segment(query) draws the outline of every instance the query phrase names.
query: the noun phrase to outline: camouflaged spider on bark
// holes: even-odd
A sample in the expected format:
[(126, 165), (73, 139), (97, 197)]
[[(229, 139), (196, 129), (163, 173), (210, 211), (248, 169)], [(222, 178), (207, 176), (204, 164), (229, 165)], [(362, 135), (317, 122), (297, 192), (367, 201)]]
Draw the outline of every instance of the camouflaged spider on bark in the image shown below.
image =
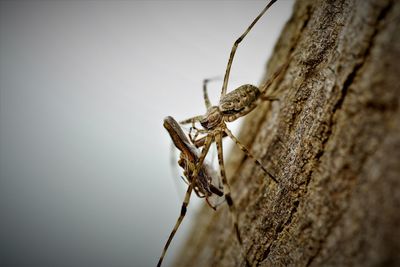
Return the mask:
[[(243, 145), (239, 141), (226, 126), (226, 122), (232, 122), (239, 118), (244, 116), (253, 110), (263, 101), (273, 101), (278, 99), (265, 95), (266, 91), (276, 78), (288, 67), (290, 60), (288, 61), (275, 72), (270, 79), (259, 88), (250, 84), (243, 85), (226, 94), (230, 72), (235, 53), (239, 44), (245, 37), (251, 29), (261, 17), (276, 0), (271, 0), (262, 11), (254, 20), (242, 35), (237, 39), (232, 47), (225, 74), (219, 104), (216, 106), (212, 106), (207, 93), (207, 84), (210, 80), (203, 80), (203, 93), (205, 104), (207, 111), (205, 115), (195, 116), (185, 120), (180, 121), (180, 124), (192, 124), (189, 134), (189, 138), (196, 147), (200, 147), (204, 146), (204, 149), (208, 151), (209, 146), (215, 141), (217, 146), (218, 156), (222, 180), (224, 184), (225, 175), (222, 150), (222, 137), (229, 136), (247, 156), (251, 158), (274, 182), (278, 183), (277, 179), (262, 165), (260, 161), (253, 156), (247, 148)], [(198, 129), (195, 125), (198, 122), (204, 129)], [(205, 137), (198, 138), (200, 135), (205, 135)], [(228, 193), (227, 202), (229, 197)]]
[[(223, 156), (222, 138), (226, 135), (230, 137), (242, 151), (258, 165), (274, 182), (278, 183), (278, 181), (263, 165), (259, 160), (254, 157), (247, 148), (243, 145), (239, 141), (226, 126), (226, 122), (232, 122), (239, 118), (244, 116), (253, 110), (263, 101), (272, 101), (277, 99), (264, 95), (268, 88), (273, 82), (289, 65), (289, 61), (278, 69), (266, 83), (259, 88), (249, 84), (243, 85), (227, 94), (228, 81), (231, 67), (236, 50), (239, 44), (245, 37), (254, 25), (276, 0), (272, 0), (267, 5), (255, 19), (241, 36), (237, 39), (232, 47), (225, 74), (220, 98), (219, 105), (212, 106), (209, 99), (207, 91), (207, 85), (208, 79), (203, 82), (203, 93), (205, 104), (207, 111), (205, 115), (195, 116), (180, 122), (182, 124), (192, 124), (191, 130), (195, 131), (194, 138), (190, 133), (190, 138), (193, 144), (197, 147), (203, 147), (201, 155), (207, 154), (210, 146), (214, 141), (216, 142), (220, 174), (224, 188), (224, 195), (232, 213), (235, 214), (235, 208), (230, 193), (230, 188), (226, 177)], [(200, 123), (203, 129), (196, 128), (195, 123)], [(205, 136), (198, 138), (199, 134)]]
[[(187, 178), (188, 187), (182, 207), (180, 216), (165, 246), (161, 257), (158, 266), (160, 266), (167, 249), (172, 239), (186, 212), (186, 207), (189, 202), (191, 191), (197, 186), (208, 179), (204, 173), (205, 167), (204, 160), (212, 143), (216, 143), (220, 173), (223, 186), (223, 194), (228, 205), (230, 213), (232, 214), (233, 224), (238, 242), (240, 244), (246, 265), (250, 265), (244, 250), (241, 236), (238, 225), (236, 209), (231, 196), (230, 187), (226, 177), (223, 155), (222, 138), (225, 136), (229, 136), (249, 158), (253, 159), (256, 164), (275, 182), (279, 182), (263, 165), (260, 161), (253, 156), (247, 148), (243, 145), (239, 141), (226, 126), (226, 122), (231, 122), (251, 112), (261, 101), (272, 101), (277, 99), (264, 95), (268, 88), (273, 82), (289, 65), (289, 61), (278, 69), (266, 83), (259, 88), (249, 84), (243, 85), (227, 94), (227, 89), (230, 71), (234, 56), (237, 48), (239, 44), (245, 37), (256, 23), (263, 15), (277, 0), (271, 0), (240, 37), (235, 41), (230, 54), (223, 82), (219, 105), (212, 106), (209, 99), (207, 91), (207, 79), (203, 84), (203, 92), (205, 104), (207, 111), (205, 115), (195, 116), (180, 122), (182, 124), (192, 124), (191, 131), (195, 131), (193, 138), (192, 133), (189, 134), (191, 143), (181, 146), (180, 142), (187, 139), (185, 135), (177, 134), (181, 127), (174, 126), (175, 133), (173, 134), (169, 131), (176, 147), (182, 151), (180, 161), (182, 166), (186, 171), (185, 177)], [(193, 145), (197, 147), (203, 147), (199, 156), (189, 159), (187, 155), (195, 154), (191, 152), (184, 151), (183, 147), (192, 147)], [(203, 129), (196, 128), (195, 123), (200, 123)], [(167, 120), (167, 125), (172, 121)], [(174, 135), (178, 142), (174, 140)], [(204, 189), (206, 187), (197, 187)], [(209, 186), (211, 183), (206, 182)]]

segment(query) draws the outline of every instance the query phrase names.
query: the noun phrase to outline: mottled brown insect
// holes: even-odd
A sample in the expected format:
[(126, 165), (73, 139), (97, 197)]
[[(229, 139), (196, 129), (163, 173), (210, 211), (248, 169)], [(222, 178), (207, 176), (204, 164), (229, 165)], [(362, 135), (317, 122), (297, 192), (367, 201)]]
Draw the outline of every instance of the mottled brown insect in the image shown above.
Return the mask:
[(180, 157), (178, 163), (183, 169), (184, 180), (188, 186), (183, 203), (182, 202), (181, 212), (173, 229), (165, 245), (157, 266), (161, 266), (161, 264), (168, 248), (186, 213), (192, 191), (194, 191), (198, 197), (205, 199), (209, 206), (215, 209), (216, 207), (216, 199), (217, 199), (223, 196), (223, 191), (219, 178), (213, 168), (204, 161), (206, 154), (201, 155), (196, 147), (191, 143), (182, 130), (180, 126), (172, 117), (169, 116), (164, 119), (164, 127), (168, 132), (176, 148), (180, 150)]
[[(261, 87), (261, 91), (258, 87), (249, 84), (243, 85), (227, 94), (227, 89), (230, 71), (234, 56), (237, 48), (239, 44), (265, 12), (277, 1), (271, 0), (240, 37), (234, 43), (232, 47), (225, 74), (220, 99), (218, 105), (212, 106), (207, 93), (207, 79), (203, 84), (203, 92), (205, 104), (207, 111), (205, 115), (195, 116), (180, 122), (182, 124), (187, 124), (191, 123), (192, 127), (189, 135), (191, 143), (184, 146), (191, 147), (194, 145), (202, 148), (200, 155), (193, 158), (185, 158), (189, 153), (188, 151), (184, 152), (179, 143), (187, 138), (178, 134), (176, 135), (179, 142), (174, 141), (175, 146), (182, 151), (180, 160), (180, 164), (186, 171), (187, 182), (189, 186), (186, 193), (180, 216), (166, 244), (158, 265), (160, 266), (170, 242), (186, 211), (186, 207), (189, 201), (191, 192), (196, 185), (204, 191), (203, 194), (211, 193), (215, 195), (215, 192), (204, 190), (207, 188), (198, 186), (208, 179), (204, 173), (205, 167), (203, 162), (207, 154), (212, 143), (216, 143), (220, 173), (223, 186), (223, 194), (227, 203), (232, 216), (234, 229), (247, 265), (250, 265), (242, 246), (242, 240), (238, 225), (236, 209), (231, 196), (230, 187), (226, 177), (223, 156), (222, 137), (229, 136), (249, 158), (253, 159), (258, 166), (275, 182), (279, 182), (250, 152), (232, 133), (226, 126), (226, 122), (231, 122), (250, 113), (261, 102), (267, 100), (272, 101), (277, 99), (265, 95), (267, 89), (272, 83), (288, 66), (289, 62), (279, 68), (265, 84)], [(199, 122), (203, 129), (199, 129), (194, 125)], [(175, 130), (181, 127), (174, 126)], [(171, 137), (174, 139), (170, 132)]]
[[(200, 162), (200, 154), (198, 150), (188, 139), (179, 125), (173, 117), (169, 116), (164, 119), (164, 127), (168, 132), (176, 148), (180, 149), (180, 156), (178, 163), (183, 169), (184, 179), (187, 184), (192, 186), (197, 196), (201, 198), (205, 198), (211, 208), (216, 209), (215, 205), (209, 199), (215, 194), (219, 196), (223, 196), (222, 187), (219, 177), (210, 165), (203, 160)], [(200, 164), (200, 168), (198, 172), (197, 177), (193, 177), (193, 173), (198, 163)]]

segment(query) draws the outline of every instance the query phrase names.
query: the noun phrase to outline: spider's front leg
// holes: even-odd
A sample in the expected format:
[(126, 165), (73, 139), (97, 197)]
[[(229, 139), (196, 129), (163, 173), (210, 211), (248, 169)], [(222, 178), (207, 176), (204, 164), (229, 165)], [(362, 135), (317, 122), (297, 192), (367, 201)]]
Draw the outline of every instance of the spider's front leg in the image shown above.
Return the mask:
[[(200, 129), (195, 126), (195, 122), (193, 120), (192, 122), (192, 126), (190, 127), (188, 135), (190, 140), (192, 143), (193, 145), (194, 143), (197, 148), (201, 147), (195, 144), (201, 139), (205, 139), (205, 137), (199, 137), (200, 134), (206, 134), (209, 132), (203, 129)], [(192, 133), (194, 130), (194, 134)], [(203, 141), (202, 143), (204, 143)]]
[(242, 237), (240, 233), (238, 222), (238, 216), (236, 208), (231, 196), (231, 191), (229, 183), (227, 179), (226, 174), (224, 163), (223, 155), (222, 136), (223, 131), (219, 130), (215, 138), (217, 148), (218, 156), (218, 160), (220, 171), (220, 177), (221, 175), (224, 191), (225, 199), (227, 203), (229, 210), (231, 214), (233, 225), (236, 237), (241, 249), (241, 252), (246, 262), (246, 266), (250, 266), (250, 264), (243, 246), (243, 241)]
[(189, 185), (187, 190), (185, 194), (184, 200), (181, 207), (181, 211), (179, 216), (173, 229), (168, 238), (167, 242), (164, 247), (161, 255), (157, 264), (157, 267), (160, 267), (162, 263), (169, 246), (178, 229), (186, 214), (187, 208), (189, 204), (191, 194), (193, 189), (192, 185)]

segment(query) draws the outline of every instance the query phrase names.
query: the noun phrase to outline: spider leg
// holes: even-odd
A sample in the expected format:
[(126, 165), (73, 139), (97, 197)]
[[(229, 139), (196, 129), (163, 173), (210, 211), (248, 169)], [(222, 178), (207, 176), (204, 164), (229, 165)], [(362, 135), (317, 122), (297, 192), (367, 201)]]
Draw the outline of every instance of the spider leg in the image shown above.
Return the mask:
[(230, 71), (234, 56), (237, 48), (240, 43), (245, 37), (252, 28), (261, 17), (269, 8), (271, 6), (277, 1), (275, 0), (271, 0), (267, 5), (261, 12), (254, 20), (242, 35), (235, 41), (230, 53), (230, 56), (228, 61), (227, 68), (225, 74), (220, 98), (224, 97), (226, 93), (227, 89), (228, 81), (230, 73)]
[(160, 267), (167, 250), (173, 238), (183, 219), (186, 213), (186, 210), (189, 203), (191, 193), (193, 189), (193, 185), (196, 184), (194, 180), (199, 178), (197, 176), (199, 172), (210, 147), (210, 146), (213, 141), (214, 137), (212, 135), (208, 135), (206, 140), (200, 156), (192, 175), (191, 179), (189, 178), (187, 179), (191, 181), (191, 184), (189, 186), (185, 195), (184, 202), (183, 202), (180, 215), (167, 241), (166, 245), (165, 245), (161, 256), (157, 265), (157, 267)]
[(193, 179), (197, 179), (197, 176), (200, 170), (206, 156), (212, 143), (214, 140), (214, 136), (210, 134), (206, 136), (206, 138), (203, 149), (202, 148), (201, 154), (197, 163), (194, 171), (193, 172)]
[(240, 143), (240, 142), (232, 133), (226, 126), (224, 130), (228, 136), (234, 141), (243, 152), (257, 164), (274, 182), (278, 183), (278, 182), (274, 176), (268, 171), (258, 159), (256, 159), (246, 147)]
[[(203, 137), (196, 140), (195, 138), (193, 141), (191, 140), (194, 145), (198, 148), (204, 146), (205, 141), (206, 137)], [(223, 132), (222, 138), (225, 138), (227, 136), (225, 132)], [(206, 132), (208, 132), (207, 130)]]
[(197, 131), (195, 132), (194, 137), (192, 133), (193, 130), (197, 130), (197, 128), (196, 129), (193, 121), (192, 126), (193, 127), (190, 127), (188, 135), (190, 140), (193, 143), (191, 144), (195, 143), (195, 141), (197, 138), (199, 134), (199, 132)]
[(218, 75), (217, 77), (209, 78), (203, 80), (203, 94), (206, 108), (209, 109), (207, 108), (211, 107), (211, 103), (208, 96), (207, 84), (211, 81), (219, 80), (220, 78)]
[(210, 106), (211, 108), (211, 103), (208, 96), (207, 89), (207, 83), (211, 80), (209, 79), (204, 79), (203, 82), (203, 94), (206, 108), (207, 110)]
[(190, 184), (186, 192), (184, 200), (182, 204), (180, 215), (168, 239), (166, 244), (165, 245), (161, 256), (158, 262), (157, 267), (160, 267), (162, 263), (163, 259), (170, 244), (183, 219), (186, 213), (187, 207), (189, 203), (191, 193), (193, 188)]
[(238, 223), (238, 219), (235, 205), (234, 204), (231, 195), (230, 187), (226, 177), (225, 169), (224, 164), (223, 157), (222, 136), (220, 131), (216, 136), (216, 142), (218, 154), (218, 160), (220, 169), (220, 173), (222, 180), (224, 191), (225, 198), (229, 208), (229, 210), (232, 216), (236, 237), (240, 246), (247, 265), (250, 266), (246, 254), (243, 250), (243, 244), (239, 229)]
[(271, 100), (269, 101), (279, 100), (279, 99), (272, 97), (269, 98), (265, 96), (266, 92), (268, 89), (272, 84), (280, 75), (281, 73), (287, 69), (290, 63), (290, 59), (291, 59), (290, 57), (289, 60), (286, 61), (286, 63), (279, 67), (273, 74), (265, 83), (260, 86), (261, 96), (262, 99), (265, 100)]
[[(209, 82), (216, 79), (217, 78), (210, 78), (208, 79), (204, 79), (203, 82), (203, 95), (206, 108), (207, 110), (210, 106), (211, 108), (211, 103), (209, 99), (207, 87), (208, 82)], [(193, 124), (198, 121), (199, 121), (204, 117), (200, 115), (199, 116), (195, 116), (181, 121), (178, 123), (183, 124), (187, 124), (191, 123)]]
[(185, 177), (181, 176), (180, 176), (182, 180), (183, 180), (186, 185), (189, 185), (189, 183)]
[(214, 210), (216, 210), (216, 206), (213, 206), (209, 201), (207, 197), (206, 198), (206, 203)]
[(180, 121), (179, 124), (184, 124), (182, 125), (192, 123), (198, 121), (199, 121), (204, 117), (201, 115), (197, 115), (199, 116), (196, 116)]
[[(192, 143), (192, 144), (196, 144), (198, 139), (199, 134), (207, 134), (208, 132), (208, 131), (203, 129), (199, 129), (195, 126), (195, 122), (193, 121), (192, 120), (192, 125), (189, 130), (189, 138)], [(193, 136), (192, 132), (193, 130), (195, 131), (194, 136)], [(199, 139), (205, 139), (205, 137), (203, 137)], [(195, 146), (198, 147), (200, 146)]]

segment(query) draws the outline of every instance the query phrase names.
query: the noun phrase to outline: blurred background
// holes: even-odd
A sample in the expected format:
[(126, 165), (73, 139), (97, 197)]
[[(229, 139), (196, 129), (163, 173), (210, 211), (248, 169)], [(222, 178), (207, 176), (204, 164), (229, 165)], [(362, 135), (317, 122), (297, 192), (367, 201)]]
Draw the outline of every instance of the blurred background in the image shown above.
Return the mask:
[[(178, 216), (185, 189), (176, 165), (171, 166), (170, 139), (162, 125), (164, 116), (170, 115), (179, 120), (205, 113), (202, 92), (202, 79), (212, 77), (223, 76), (232, 44), (242, 33), (265, 5), (266, 1), (52, 1), (0, 1), (0, 266), (155, 266), (168, 236)], [(239, 47), (233, 64), (228, 91), (246, 83), (258, 84), (279, 33), (290, 15), (293, 4), (292, 0), (279, 0), (262, 18)], [(166, 256), (165, 266), (170, 266), (186, 237), (200, 201), (193, 195), (186, 217)], [(209, 84), (212, 103), (218, 103), (222, 80)], [(231, 142), (227, 139), (225, 153), (229, 153)], [(240, 122), (230, 126), (236, 133)]]

